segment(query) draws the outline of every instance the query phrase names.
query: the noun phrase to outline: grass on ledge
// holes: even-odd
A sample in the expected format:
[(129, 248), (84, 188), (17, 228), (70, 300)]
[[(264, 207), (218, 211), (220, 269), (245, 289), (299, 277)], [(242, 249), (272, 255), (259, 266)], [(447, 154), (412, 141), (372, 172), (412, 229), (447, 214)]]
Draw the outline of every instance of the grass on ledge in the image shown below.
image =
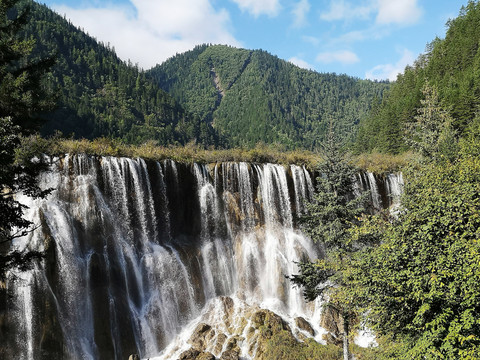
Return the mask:
[(402, 154), (396, 155), (377, 153), (369, 153), (361, 154), (353, 158), (353, 160), (358, 167), (363, 170), (371, 172), (379, 175), (394, 172), (400, 171), (408, 164), (418, 156), (412, 152), (407, 152)]
[(116, 139), (101, 138), (90, 140), (82, 139), (78, 140), (53, 138), (45, 139), (38, 136), (23, 138), (23, 147), (35, 148), (37, 153), (44, 153), (51, 156), (61, 156), (66, 153), (75, 154), (82, 153), (95, 156), (110, 156), (135, 158), (139, 157), (148, 160), (160, 161), (170, 159), (180, 163), (192, 163), (239, 162), (264, 163), (291, 164), (304, 165), (309, 168), (314, 169), (319, 160), (319, 155), (305, 150), (291, 151), (283, 151), (273, 146), (261, 144), (252, 149), (205, 149), (193, 144), (188, 144), (184, 146), (159, 146), (153, 141), (138, 145), (127, 145)]
[[(239, 148), (227, 149), (205, 149), (193, 144), (188, 144), (184, 146), (159, 146), (153, 141), (147, 142), (141, 145), (129, 145), (115, 139), (99, 138), (92, 140), (81, 139), (79, 140), (58, 138), (54, 137), (47, 139), (37, 136), (22, 138), (22, 148), (27, 149), (31, 153), (39, 154), (44, 153), (51, 156), (61, 156), (66, 153), (75, 154), (83, 153), (94, 156), (110, 156), (135, 158), (139, 157), (148, 160), (160, 161), (170, 159), (180, 163), (194, 163), (238, 162), (288, 164), (304, 165), (310, 170), (314, 170), (321, 159), (320, 154), (305, 150), (285, 151), (274, 145), (258, 144), (254, 149), (243, 149)], [(401, 170), (413, 157), (413, 153), (407, 153), (400, 155), (393, 155), (374, 153), (372, 154), (362, 154), (351, 159), (356, 166), (365, 171), (369, 171), (380, 174)]]

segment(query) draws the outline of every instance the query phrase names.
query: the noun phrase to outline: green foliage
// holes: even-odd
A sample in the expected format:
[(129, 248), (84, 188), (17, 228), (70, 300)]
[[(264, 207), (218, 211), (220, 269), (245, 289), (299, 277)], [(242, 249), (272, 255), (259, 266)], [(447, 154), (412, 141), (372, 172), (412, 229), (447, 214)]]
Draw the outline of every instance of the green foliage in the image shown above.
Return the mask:
[(478, 111), (480, 103), (480, 34), (478, 30), (480, 26), (480, 3), (476, 1), (469, 1), (468, 5), (462, 8), (458, 17), (446, 23), (448, 28), (445, 39), (436, 39), (426, 47), (426, 53), (420, 56), (412, 67), (407, 67), (404, 72), (398, 76), (396, 81), (384, 98), (380, 106), (373, 109), (369, 116), (365, 118), (360, 127), (356, 143), (357, 152), (376, 151), (395, 154), (405, 151), (409, 146), (404, 137), (406, 124), (412, 122), (415, 116), (419, 116), (418, 110), (424, 106), (421, 101), (428, 101), (423, 91), (427, 83), (438, 91), (438, 102), (448, 111), (453, 120), (451, 125), (459, 136), (464, 136), (470, 122)]
[(0, 259), (0, 280), (2, 280), (7, 270), (13, 267), (27, 268), (33, 259), (38, 258), (41, 254), (34, 252), (23, 254), (16, 252), (5, 254), (9, 248), (12, 240), (26, 234), (33, 229), (34, 224), (22, 217), (26, 206), (17, 201), (15, 195), (21, 192), (35, 198), (47, 196), (50, 190), (41, 190), (37, 184), (37, 175), (46, 169), (46, 165), (41, 158), (33, 159), (35, 148), (21, 149), (20, 144), (20, 133), (32, 133), (41, 122), (37, 116), (39, 112), (47, 110), (52, 105), (52, 99), (42, 86), (42, 80), (52, 62), (51, 57), (43, 60), (33, 60), (28, 58), (34, 42), (21, 40), (18, 36), (18, 31), (26, 24), (29, 8), (18, 9), (16, 0), (0, 0), (0, 76), (2, 80), (0, 84), (0, 244), (1, 248)]
[(307, 204), (307, 214), (300, 219), (308, 235), (316, 242), (321, 242), (327, 250), (340, 250), (348, 253), (353, 250), (348, 230), (357, 222), (357, 218), (363, 213), (367, 193), (362, 196), (354, 197), (355, 177), (358, 171), (347, 158), (347, 154), (340, 149), (336, 139), (330, 137), (325, 144), (323, 154), (323, 159), (316, 170), (319, 175), (316, 180), (316, 192), (313, 197), (313, 201)]
[(191, 140), (204, 145), (217, 145), (218, 141), (217, 136), (213, 128), (198, 118), (190, 115), (169, 95), (147, 78), (145, 72), (129, 62), (124, 62), (119, 59), (112, 48), (95, 40), (63, 18), (42, 5), (29, 1), (32, 10), (22, 34), (26, 42), (36, 40), (32, 58), (36, 58), (40, 53), (51, 53), (56, 55), (56, 63), (44, 86), (58, 92), (58, 106), (56, 110), (44, 115), (48, 121), (41, 132), (45, 135), (52, 134), (58, 130), (66, 134), (91, 139), (98, 137), (120, 138), (129, 143), (140, 144), (150, 139), (162, 145), (173, 144), (185, 144)]
[(193, 50), (174, 57), (147, 72), (162, 88), (168, 92), (188, 110), (208, 122), (212, 123), (222, 137), (225, 146), (254, 147), (260, 140), (269, 143), (278, 143), (291, 149), (300, 147), (310, 149), (316, 149), (326, 137), (326, 131), (333, 119), (333, 126), (336, 132), (349, 141), (354, 138), (358, 122), (365, 115), (376, 98), (380, 98), (389, 84), (356, 79), (344, 75), (322, 74), (302, 69), (260, 50), (253, 51), (225, 46), (201, 45)]
[(357, 250), (360, 240), (356, 243), (351, 241), (350, 229), (357, 225), (361, 214), (365, 211), (366, 194), (354, 198), (354, 183), (357, 170), (348, 159), (346, 153), (341, 150), (332, 132), (324, 146), (323, 158), (316, 170), (319, 175), (317, 178), (316, 191), (311, 202), (306, 205), (307, 213), (299, 219), (303, 229), (311, 238), (315, 242), (320, 242), (325, 250), (325, 257), (314, 262), (302, 262), (298, 264), (300, 273), (290, 277), (291, 282), (303, 288), (306, 299), (311, 301), (320, 296), (330, 300), (337, 309), (346, 309), (341, 313), (346, 316), (349, 310), (344, 297), (349, 295), (343, 292), (343, 273), (345, 269), (346, 261), (351, 253)]
[(18, 0), (1, 0), (0, 6), (0, 117), (10, 117), (14, 124), (20, 126), (20, 131), (26, 132), (34, 130), (41, 124), (38, 114), (51, 108), (53, 104), (52, 94), (43, 87), (42, 79), (53, 64), (53, 57), (46, 57), (44, 52), (42, 59), (29, 59), (28, 57), (36, 43), (31, 39), (22, 40), (19, 36), (19, 31), (27, 24), (30, 8), (17, 6)]
[(305, 343), (301, 343), (295, 340), (287, 331), (284, 330), (273, 335), (271, 339), (269, 339), (266, 345), (266, 350), (262, 357), (266, 360), (275, 360), (279, 359), (286, 360), (308, 360), (312, 359), (333, 360), (341, 359), (342, 353), (341, 349), (333, 345), (322, 345), (312, 340), (309, 340)]
[(417, 115), (414, 122), (407, 123), (407, 143), (424, 157), (428, 159), (438, 160), (443, 157), (452, 159), (457, 155), (456, 146), (456, 132), (452, 127), (453, 120), (448, 111), (443, 108), (439, 102), (437, 89), (431, 86), (427, 80), (422, 91), (425, 99), (420, 101), (422, 106), (417, 110)]
[(396, 220), (365, 222), (363, 231), (375, 234), (381, 244), (358, 257), (351, 279), (356, 279), (349, 284), (361, 289), (359, 297), (369, 309), (368, 318), (370, 325), (380, 334), (391, 334), (406, 347), (400, 358), (449, 359), (477, 359), (480, 355), (480, 246), (479, 240), (480, 218), (480, 159), (468, 154), (470, 144), (465, 143), (459, 158), (454, 162), (429, 163), (406, 174), (408, 179), (402, 203), (402, 210)]
[(341, 316), (343, 324), (344, 359), (348, 359), (348, 346), (349, 324), (355, 316), (355, 289), (350, 287), (344, 280), (349, 271), (349, 260), (352, 254), (361, 249), (369, 237), (357, 237), (356, 242), (352, 241), (351, 229), (358, 225), (360, 215), (366, 211), (364, 207), (367, 194), (355, 197), (354, 192), (355, 175), (359, 172), (350, 162), (345, 152), (341, 149), (338, 141), (330, 131), (328, 139), (325, 143), (322, 162), (317, 167), (318, 174), (316, 192), (313, 197), (313, 201), (307, 204), (307, 214), (301, 217), (300, 221), (306, 233), (310, 235), (313, 241), (322, 243), (326, 256), (313, 262), (302, 262), (298, 264), (300, 273), (289, 277), (293, 284), (303, 287), (305, 299), (312, 301), (319, 296), (328, 301), (328, 305), (334, 308)]

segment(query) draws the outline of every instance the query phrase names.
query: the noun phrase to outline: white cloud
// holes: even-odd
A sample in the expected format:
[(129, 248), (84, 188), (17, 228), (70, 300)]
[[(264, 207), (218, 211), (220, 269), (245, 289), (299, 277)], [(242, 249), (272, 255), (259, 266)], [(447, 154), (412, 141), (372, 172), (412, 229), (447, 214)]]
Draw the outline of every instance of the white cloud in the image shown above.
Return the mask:
[(331, 0), (329, 10), (320, 14), (320, 19), (328, 21), (346, 20), (355, 19), (365, 19), (369, 17), (370, 13), (374, 10), (374, 6), (372, 4), (360, 5), (353, 5), (349, 2), (344, 0)]
[(149, 68), (175, 54), (186, 51), (201, 43), (218, 43), (236, 46), (242, 46), (229, 31), (230, 21), (228, 12), (223, 9), (215, 11), (208, 0), (198, 0), (194, 1), (184, 0), (159, 0), (155, 1), (145, 0), (132, 0), (136, 14), (131, 14), (131, 9), (119, 7), (90, 8), (86, 9), (74, 9), (66, 6), (54, 7), (57, 12), (64, 14), (76, 25), (81, 27), (91, 35), (115, 47), (117, 54), (123, 59), (128, 59), (144, 68)]
[(327, 63), (338, 62), (344, 64), (352, 64), (358, 62), (359, 60), (358, 56), (353, 52), (348, 50), (341, 50), (343, 51), (329, 52), (324, 52), (320, 53), (317, 55), (316, 60), (323, 63)]
[(407, 65), (411, 65), (415, 60), (414, 54), (407, 49), (403, 49), (401, 58), (394, 64), (384, 64), (378, 65), (366, 72), (365, 77), (366, 79), (377, 80), (388, 80), (392, 81), (396, 80), (398, 74), (403, 72)]
[(391, 23), (404, 24), (406, 25), (415, 23), (419, 20), (422, 15), (423, 11), (418, 5), (416, 0), (378, 0), (378, 12), (376, 22), (380, 24), (387, 24)]
[(292, 11), (292, 13), (294, 16), (294, 21), (293, 26), (298, 28), (306, 25), (306, 17), (311, 8), (310, 4), (308, 0), (300, 0), (294, 7)]
[(280, 0), (231, 0), (239, 6), (242, 11), (246, 11), (253, 15), (257, 17), (262, 14), (265, 14), (273, 17), (274, 16), (278, 15), (281, 7), (279, 1)]
[(320, 39), (316, 37), (312, 36), (302, 36), (302, 40), (314, 46), (318, 46), (320, 43)]
[(288, 61), (297, 66), (301, 68), (309, 70), (313, 70), (315, 67), (302, 59), (297, 57), (293, 57), (288, 60)]
[(387, 27), (380, 27), (376, 25), (360, 30), (354, 30), (343, 34), (337, 37), (330, 38), (330, 45), (337, 44), (350, 44), (359, 42), (367, 40), (379, 40), (385, 38), (391, 34), (391, 29)]
[(405, 25), (416, 23), (422, 15), (423, 11), (418, 5), (416, 0), (373, 0), (363, 1), (360, 5), (356, 2), (344, 0), (331, 0), (329, 9), (319, 15), (322, 20), (331, 21), (346, 20), (361, 19), (365, 20), (370, 18), (372, 14), (376, 14), (376, 24), (389, 24), (393, 23)]

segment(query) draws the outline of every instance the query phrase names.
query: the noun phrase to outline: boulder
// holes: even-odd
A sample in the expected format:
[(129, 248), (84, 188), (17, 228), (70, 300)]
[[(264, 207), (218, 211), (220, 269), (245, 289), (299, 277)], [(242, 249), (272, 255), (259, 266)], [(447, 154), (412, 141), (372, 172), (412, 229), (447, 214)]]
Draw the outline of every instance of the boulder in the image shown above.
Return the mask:
[(196, 349), (201, 351), (205, 350), (209, 340), (213, 339), (215, 332), (209, 324), (201, 323), (197, 325), (188, 342), (190, 344)]
[(216, 359), (214, 355), (212, 353), (206, 352), (201, 352), (196, 358), (196, 360), (214, 360)]
[(295, 323), (298, 328), (306, 332), (312, 336), (313, 337), (315, 333), (315, 332), (310, 323), (302, 317), (298, 317), (296, 318), (295, 319)]
[(262, 327), (268, 329), (268, 333), (272, 334), (284, 330), (291, 331), (290, 327), (284, 321), (280, 316), (269, 310), (261, 309), (254, 314), (252, 318), (252, 322), (254, 327), (258, 329)]
[(189, 348), (191, 349), (185, 351), (181, 353), (178, 359), (179, 360), (196, 360), (198, 355), (200, 354), (200, 351), (197, 350), (193, 348)]
[(329, 306), (324, 309), (322, 316), (320, 325), (329, 332), (323, 335), (323, 339), (329, 344), (333, 344), (339, 346), (341, 346), (343, 342), (343, 318), (339, 312), (332, 307)]
[(227, 337), (225, 334), (221, 333), (220, 332), (217, 336), (215, 345), (214, 350), (215, 353), (221, 353), (224, 344), (227, 339)]
[(220, 360), (239, 360), (239, 354), (237, 351), (233, 350), (225, 350), (227, 351), (223, 352), (220, 358)]

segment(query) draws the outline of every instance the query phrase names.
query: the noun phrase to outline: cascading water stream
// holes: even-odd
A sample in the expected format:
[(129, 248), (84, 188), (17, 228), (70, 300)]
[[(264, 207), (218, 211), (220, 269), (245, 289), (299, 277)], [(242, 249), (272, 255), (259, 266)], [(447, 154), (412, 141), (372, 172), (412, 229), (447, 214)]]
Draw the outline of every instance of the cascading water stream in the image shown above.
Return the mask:
[[(163, 353), (163, 359), (171, 358), (167, 349), (178, 355), (185, 343), (174, 345), (178, 335), (188, 330), (194, 320), (202, 316), (226, 318), (225, 309), (232, 305), (233, 312), (239, 316), (250, 306), (269, 308), (288, 320), (291, 327), (295, 328), (294, 317), (310, 318), (317, 335), (323, 331), (319, 327), (320, 303), (306, 304), (299, 289), (294, 289), (285, 277), (298, 271), (294, 262), (321, 257), (319, 248), (294, 227), (296, 215), (304, 213), (306, 201), (313, 197), (313, 183), (306, 168), (293, 165), (286, 167), (270, 164), (218, 163), (213, 166), (198, 164), (184, 165), (168, 160), (161, 162), (146, 162), (140, 159), (68, 155), (54, 162), (53, 170), (42, 177), (42, 186), (56, 188), (50, 197), (33, 201), (25, 197), (20, 200), (30, 207), (27, 214), (40, 228), (26, 237), (15, 242), (16, 249), (29, 248), (46, 251), (46, 258), (27, 273), (11, 273), (6, 285), (10, 300), (5, 300), (6, 315), (0, 315), (9, 339), (0, 349), (7, 357), (25, 359), (59, 358), (74, 359), (124, 359), (134, 352), (145, 358)], [(388, 192), (396, 199), (401, 187), (401, 177), (388, 177)], [(250, 358), (255, 351), (245, 341), (241, 346), (244, 358)], [(224, 334), (242, 322), (238, 319), (232, 319)], [(234, 299), (226, 302), (224, 295)]]

